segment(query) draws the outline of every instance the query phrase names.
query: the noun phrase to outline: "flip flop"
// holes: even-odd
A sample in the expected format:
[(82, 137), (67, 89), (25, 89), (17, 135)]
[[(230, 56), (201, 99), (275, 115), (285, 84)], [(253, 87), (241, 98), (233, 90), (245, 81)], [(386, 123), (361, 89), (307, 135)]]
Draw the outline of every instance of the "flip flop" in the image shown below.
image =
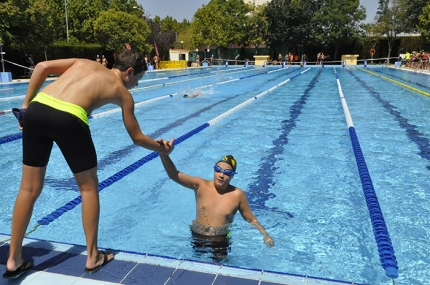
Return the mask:
[(6, 271), (2, 276), (3, 278), (8, 279), (16, 279), (18, 278), (27, 272), (31, 269), (32, 269), (33, 265), (25, 260), (24, 260), (23, 264), (13, 271), (10, 271), (6, 269)]
[(90, 268), (85, 267), (84, 272), (90, 274), (96, 273), (98, 271), (104, 266), (112, 260), (114, 259), (108, 260), (108, 255), (112, 254), (112, 252), (108, 251), (99, 251), (99, 253), (103, 254), (103, 260), (99, 265), (94, 268), (90, 269)]

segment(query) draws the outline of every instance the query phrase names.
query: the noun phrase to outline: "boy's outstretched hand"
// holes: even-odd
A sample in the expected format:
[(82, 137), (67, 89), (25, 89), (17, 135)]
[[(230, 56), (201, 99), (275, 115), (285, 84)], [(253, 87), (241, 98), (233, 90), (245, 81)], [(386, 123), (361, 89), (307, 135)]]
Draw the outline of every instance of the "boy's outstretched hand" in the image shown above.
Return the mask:
[(173, 138), (169, 141), (165, 141), (167, 140), (161, 139), (157, 140), (157, 141), (164, 150), (161, 154), (168, 155), (173, 151), (174, 147), (174, 138)]
[(263, 239), (265, 243), (267, 246), (268, 247), (273, 247), (274, 245), (274, 241), (270, 235), (266, 234)]

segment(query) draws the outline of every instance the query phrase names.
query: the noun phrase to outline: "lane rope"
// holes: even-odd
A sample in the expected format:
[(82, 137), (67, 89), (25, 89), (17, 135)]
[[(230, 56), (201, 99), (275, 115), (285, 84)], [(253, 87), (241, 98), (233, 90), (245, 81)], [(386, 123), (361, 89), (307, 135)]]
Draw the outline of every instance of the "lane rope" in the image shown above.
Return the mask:
[(378, 248), (379, 255), (382, 266), (385, 270), (386, 276), (392, 278), (394, 283), (394, 278), (398, 278), (398, 267), (397, 262), (392, 244), (378, 200), (370, 175), (368, 168), (365, 161), (353, 123), (341, 86), (339, 78), (335, 68), (334, 71), (338, 87), (338, 91), (344, 111), (351, 142), (355, 157), (362, 185), (362, 188), (368, 209), (376, 243)]

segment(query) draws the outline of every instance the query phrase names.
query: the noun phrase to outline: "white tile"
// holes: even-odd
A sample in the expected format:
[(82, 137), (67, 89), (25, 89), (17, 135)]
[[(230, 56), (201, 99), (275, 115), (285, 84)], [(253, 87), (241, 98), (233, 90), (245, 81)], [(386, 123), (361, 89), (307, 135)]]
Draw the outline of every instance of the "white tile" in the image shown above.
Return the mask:
[(118, 260), (134, 262), (140, 263), (144, 262), (146, 256), (145, 255), (133, 254), (121, 252), (115, 254), (115, 259)]
[(220, 265), (208, 264), (195, 262), (187, 261), (183, 261), (177, 268), (189, 270), (202, 272), (209, 273), (217, 274), (221, 268), (221, 266)]
[(270, 273), (264, 272), (262, 276), (261, 280), (264, 281), (275, 283), (293, 285), (302, 285), (306, 284), (306, 277), (296, 276), (287, 275), (283, 274)]
[[(309, 285), (344, 285), (346, 284), (343, 282), (338, 282), (326, 280), (315, 279), (309, 278), (306, 284)], [(347, 284), (354, 284), (352, 283), (345, 283)]]
[(70, 253), (77, 254), (86, 255), (87, 253), (85, 249), (85, 247), (81, 246), (70, 245), (66, 244), (56, 243), (54, 245), (54, 250), (63, 252), (67, 252), (66, 251)]
[(72, 284), (75, 285), (111, 285), (120, 284), (118, 283), (114, 283), (103, 281), (94, 280), (81, 278), (74, 283)]
[(26, 276), (24, 280), (21, 284), (24, 285), (45, 285), (52, 284), (71, 285), (79, 279), (78, 277), (67, 276), (58, 274), (42, 272), (37, 272), (37, 274), (32, 274), (28, 276)]
[(225, 275), (239, 277), (247, 279), (259, 280), (261, 276), (262, 272), (260, 271), (255, 271), (237, 268), (229, 267), (222, 267), (219, 271), (218, 273), (222, 275)]
[[(16, 280), (8, 280), (10, 284), (20, 284), (24, 285), (29, 284), (33, 284), (30, 282), (42, 274), (42, 272), (41, 272), (30, 270), (30, 271), (23, 275), (23, 276)], [(17, 283), (14, 283), (15, 282)], [(22, 283), (19, 283), (20, 282)]]
[(142, 261), (141, 263), (145, 263), (150, 264), (164, 266), (168, 267), (177, 268), (180, 264), (182, 261), (183, 260), (169, 259), (160, 257), (152, 256), (146, 256)]

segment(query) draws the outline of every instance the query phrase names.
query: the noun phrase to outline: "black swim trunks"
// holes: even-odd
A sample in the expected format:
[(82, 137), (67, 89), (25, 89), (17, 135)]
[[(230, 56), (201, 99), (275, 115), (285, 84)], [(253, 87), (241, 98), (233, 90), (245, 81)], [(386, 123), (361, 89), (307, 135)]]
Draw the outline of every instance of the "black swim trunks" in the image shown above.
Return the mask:
[(47, 166), (53, 145), (53, 141), (57, 144), (73, 173), (78, 173), (93, 168), (97, 166), (97, 158), (88, 123), (88, 118), (84, 117), (87, 113), (81, 107), (54, 98), (40, 92), (36, 97), (29, 105), (27, 109), (23, 127), (23, 164), (30, 166), (39, 167)]
[(214, 262), (219, 263), (226, 260), (229, 252), (231, 251), (231, 244), (229, 234), (216, 236), (209, 236), (201, 235), (192, 231), (191, 230), (192, 235), (192, 239), (191, 244), (197, 256), (201, 256), (208, 255)]

